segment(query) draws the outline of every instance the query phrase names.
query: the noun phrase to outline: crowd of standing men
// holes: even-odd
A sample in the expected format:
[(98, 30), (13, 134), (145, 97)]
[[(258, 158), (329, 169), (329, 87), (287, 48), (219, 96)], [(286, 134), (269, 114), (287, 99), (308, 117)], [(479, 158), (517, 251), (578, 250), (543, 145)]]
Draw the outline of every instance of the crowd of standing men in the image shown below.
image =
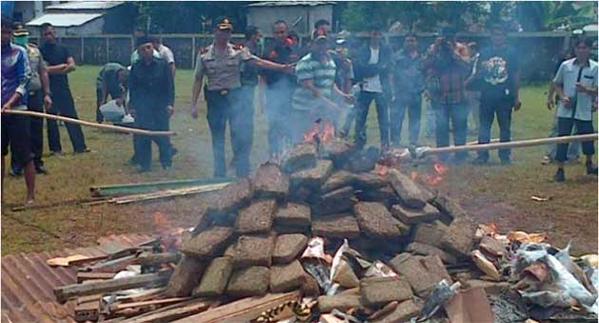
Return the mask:
[[(475, 115), (479, 144), (490, 143), (492, 122), (497, 118), (501, 142), (511, 141), (512, 112), (521, 109), (518, 54), (506, 43), (506, 31), (499, 25), (491, 27), (491, 44), (479, 52), (476, 43), (465, 44), (457, 41), (455, 29), (444, 28), (428, 50), (421, 51), (415, 34), (406, 35), (401, 49), (394, 51), (385, 43), (380, 29), (372, 28), (367, 44), (352, 43), (343, 33), (331, 40), (329, 23), (324, 20), (316, 22), (308, 46), (300, 46), (299, 39), (282, 19), (272, 24), (274, 38), (267, 48), (260, 48), (261, 33), (256, 27), (248, 26), (244, 45), (235, 45), (230, 42), (234, 24), (226, 17), (215, 20), (213, 43), (198, 53), (196, 60), (191, 108), (192, 118), (199, 116), (197, 102), (202, 93), (207, 103), (207, 119), (211, 135), (215, 177), (226, 177), (225, 130), (229, 126), (235, 172), (239, 178), (250, 174), (250, 158), (254, 129), (255, 100), (261, 102), (267, 116), (270, 157), (279, 157), (289, 145), (300, 142), (316, 120), (325, 120), (335, 125), (339, 135), (348, 137), (353, 126), (355, 143), (359, 148), (366, 144), (366, 120), (373, 101), (376, 108), (381, 148), (385, 150), (402, 145), (402, 127), (404, 119), (408, 120), (408, 145), (419, 145), (423, 103), (428, 104), (426, 134), (434, 134), (438, 148), (448, 146), (452, 137), (455, 146), (466, 145), (469, 114)], [(75, 69), (75, 61), (66, 48), (56, 43), (56, 33), (50, 24), (42, 26), (43, 44), (39, 50), (26, 41), (27, 32), (21, 27), (15, 29), (2, 19), (2, 108), (41, 111), (78, 118), (66, 75)], [(135, 117), (135, 127), (163, 132), (170, 129), (170, 118), (174, 112), (175, 87), (174, 80), (176, 70), (173, 53), (156, 38), (141, 33), (136, 35), (136, 49), (132, 54), (130, 68), (110, 62), (100, 70), (97, 81), (97, 122), (103, 122), (105, 117), (100, 110), (110, 97)], [(593, 133), (593, 126), (590, 118), (597, 99), (597, 63), (589, 59), (590, 44), (583, 40), (576, 42), (575, 57), (559, 66), (551, 91), (559, 96), (557, 135), (570, 135), (575, 124), (578, 133)], [(24, 117), (3, 115), (2, 145), (4, 157), (10, 144), (13, 154), (13, 172), (24, 172), (28, 188), (28, 200), (33, 200), (34, 172), (45, 173), (41, 156), (43, 126)], [(162, 168), (172, 168), (172, 157), (176, 152), (168, 137), (133, 136), (134, 154), (130, 161), (143, 172), (151, 170), (151, 141), (157, 142)], [(80, 125), (66, 123), (75, 153), (88, 152)], [(48, 120), (49, 147), (53, 154), (62, 154), (56, 121)], [(566, 157), (567, 143), (558, 146), (555, 159), (558, 163), (557, 181), (564, 181), (563, 163)], [(583, 144), (588, 174), (596, 174), (598, 169), (591, 163), (595, 146), (591, 142)], [(443, 160), (461, 163), (466, 161), (468, 154), (461, 152), (452, 157), (440, 156)], [(503, 164), (511, 163), (510, 149), (499, 150), (499, 158)], [(473, 163), (484, 164), (490, 159), (488, 151), (480, 151)]]

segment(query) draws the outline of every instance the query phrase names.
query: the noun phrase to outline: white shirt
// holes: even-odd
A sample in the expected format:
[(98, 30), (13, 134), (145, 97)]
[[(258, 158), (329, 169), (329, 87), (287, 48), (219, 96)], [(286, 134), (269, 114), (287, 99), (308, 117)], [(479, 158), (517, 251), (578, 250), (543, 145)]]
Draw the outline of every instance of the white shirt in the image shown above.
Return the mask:
[[(381, 93), (383, 92), (381, 80), (378, 74), (372, 77), (364, 78), (363, 90), (367, 92)], [(375, 49), (371, 47), (370, 50), (370, 59), (368, 64), (378, 64), (379, 58), (380, 48)]]
[(158, 49), (158, 51), (160, 55), (168, 64), (175, 63), (175, 61), (173, 53), (171, 50), (171, 49), (164, 45), (160, 44), (160, 46)]
[[(576, 107), (575, 112), (572, 107), (566, 108), (560, 100), (556, 116), (564, 118), (573, 118), (578, 120), (587, 121), (592, 120), (592, 111), (593, 97), (587, 93), (578, 92), (575, 88), (580, 73), (580, 83), (587, 87), (596, 88), (598, 85), (598, 63), (589, 59), (589, 66), (582, 67), (575, 58), (565, 61), (561, 64), (553, 80), (553, 82), (563, 87), (564, 94), (576, 102)], [(574, 111), (574, 116), (572, 115)]]

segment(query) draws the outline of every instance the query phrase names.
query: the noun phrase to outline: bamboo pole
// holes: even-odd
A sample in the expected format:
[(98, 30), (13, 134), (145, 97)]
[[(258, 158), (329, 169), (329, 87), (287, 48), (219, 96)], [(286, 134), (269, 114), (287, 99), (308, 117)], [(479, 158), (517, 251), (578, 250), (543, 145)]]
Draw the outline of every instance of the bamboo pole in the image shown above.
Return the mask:
[[(435, 148), (429, 148), (422, 151), (422, 156), (426, 155), (467, 151), (494, 150), (508, 148), (517, 148), (535, 146), (549, 144), (567, 143), (577, 141), (593, 141), (598, 140), (598, 134), (590, 134), (566, 136), (555, 137), (523, 140), (517, 141), (482, 144), (473, 145), (455, 146)], [(416, 152), (417, 156), (418, 152)]]
[(153, 131), (136, 128), (132, 128), (112, 125), (101, 124), (67, 117), (44, 113), (32, 111), (10, 110), (3, 110), (2, 114), (22, 115), (34, 117), (58, 120), (66, 122), (71, 123), (102, 129), (134, 134), (152, 136), (172, 136), (177, 134), (173, 131)]

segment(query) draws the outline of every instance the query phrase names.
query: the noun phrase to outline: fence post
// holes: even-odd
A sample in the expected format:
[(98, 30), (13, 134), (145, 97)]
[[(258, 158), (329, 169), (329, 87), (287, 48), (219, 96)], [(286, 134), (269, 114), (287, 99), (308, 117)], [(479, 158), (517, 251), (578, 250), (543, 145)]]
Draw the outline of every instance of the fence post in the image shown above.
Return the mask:
[(196, 47), (195, 36), (192, 35), (191, 39), (192, 43), (191, 60), (191, 68), (193, 69), (195, 66), (195, 60), (196, 54), (195, 56)]
[(79, 63), (83, 64), (85, 63), (84, 50), (84, 38), (83, 35), (80, 39), (80, 56), (81, 62)]
[(109, 54), (109, 37), (105, 37), (106, 57), (106, 61), (108, 62), (110, 61)]

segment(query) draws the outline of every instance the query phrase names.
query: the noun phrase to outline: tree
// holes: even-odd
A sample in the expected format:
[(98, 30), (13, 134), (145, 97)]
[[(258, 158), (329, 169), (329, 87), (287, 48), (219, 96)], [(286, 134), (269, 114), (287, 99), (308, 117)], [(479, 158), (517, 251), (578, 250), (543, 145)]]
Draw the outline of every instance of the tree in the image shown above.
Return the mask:
[(137, 20), (137, 25), (142, 28), (146, 29), (151, 33), (187, 33), (210, 32), (212, 21), (220, 16), (225, 16), (231, 19), (234, 23), (235, 31), (244, 31), (246, 22), (246, 6), (253, 2), (233, 1), (220, 2), (216, 1), (183, 1), (179, 2), (159, 1), (144, 1), (135, 3), (139, 6), (140, 15)]
[(381, 24), (384, 28), (389, 27), (393, 22), (400, 22), (404, 30), (423, 31), (436, 31), (440, 26), (450, 25), (461, 30), (465, 30), (468, 24), (472, 21), (478, 21), (479, 17), (486, 13), (485, 3), (478, 2), (454, 1), (422, 2), (405, 2), (350, 2), (342, 14), (343, 24), (346, 29), (357, 31), (364, 31), (375, 25)]
[(522, 25), (524, 30), (531, 31), (553, 30), (558, 29), (571, 30), (581, 28), (589, 24), (596, 24), (597, 18), (597, 2), (593, 1), (588, 2), (576, 1), (578, 2), (554, 1), (550, 1), (536, 2), (526, 1), (524, 2), (516, 2), (516, 18)]

